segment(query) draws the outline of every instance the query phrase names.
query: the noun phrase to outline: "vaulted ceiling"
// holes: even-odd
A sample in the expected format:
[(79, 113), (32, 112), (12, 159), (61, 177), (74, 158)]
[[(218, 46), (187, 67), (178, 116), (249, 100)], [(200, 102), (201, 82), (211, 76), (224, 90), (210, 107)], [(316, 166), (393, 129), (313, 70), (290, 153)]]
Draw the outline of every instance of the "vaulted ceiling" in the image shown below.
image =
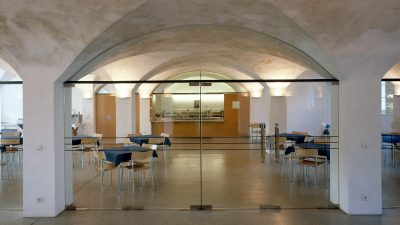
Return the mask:
[(342, 78), (350, 75), (358, 68), (373, 63), (376, 68), (376, 76), (382, 77), (400, 58), (400, 2), (396, 0), (364, 0), (360, 1), (348, 0), (293, 0), (222, 0), (216, 1), (150, 0), (88, 1), (38, 0), (33, 3), (29, 0), (12, 1), (0, 0), (0, 57), (13, 66), (23, 79), (30, 79), (37, 75), (33, 72), (44, 67), (49, 71), (49, 79), (63, 81), (72, 79), (77, 80), (88, 74), (97, 72), (107, 79), (150, 79), (155, 76), (167, 77), (180, 72), (202, 69), (226, 73), (235, 77), (243, 76), (267, 78), (296, 78), (305, 71), (311, 71), (325, 78)]

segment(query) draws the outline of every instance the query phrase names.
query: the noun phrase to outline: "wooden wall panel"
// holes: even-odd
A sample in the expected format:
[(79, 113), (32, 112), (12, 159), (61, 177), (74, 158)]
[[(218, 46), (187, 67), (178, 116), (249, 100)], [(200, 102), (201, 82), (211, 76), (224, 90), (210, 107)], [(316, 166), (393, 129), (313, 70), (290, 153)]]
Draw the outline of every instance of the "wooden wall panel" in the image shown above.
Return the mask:
[(96, 133), (104, 134), (103, 135), (103, 137), (107, 138), (108, 137), (115, 137), (116, 135), (116, 101), (115, 96), (109, 95), (100, 94), (96, 94), (96, 108), (95, 106), (96, 112)]
[(243, 136), (247, 136), (249, 134), (250, 116), (250, 98), (249, 94), (245, 93), (246, 94), (241, 94), (239, 95), (240, 109), (238, 115), (238, 126), (239, 135)]

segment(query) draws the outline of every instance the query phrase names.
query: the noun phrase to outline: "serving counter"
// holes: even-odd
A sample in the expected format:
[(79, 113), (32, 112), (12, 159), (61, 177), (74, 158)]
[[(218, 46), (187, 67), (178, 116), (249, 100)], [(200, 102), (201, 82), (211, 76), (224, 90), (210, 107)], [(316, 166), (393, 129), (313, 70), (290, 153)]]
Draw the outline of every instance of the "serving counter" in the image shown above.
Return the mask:
[(208, 116), (200, 118), (161, 118), (156, 116), (156, 112), (153, 111), (152, 116), (152, 133), (167, 133), (171, 135), (171, 137), (200, 137), (200, 123), (201, 125), (201, 129), (202, 137), (229, 137), (248, 136), (249, 117), (249, 97), (240, 93), (230, 93), (228, 94), (224, 94), (223, 111), (223, 117), (210, 117)]

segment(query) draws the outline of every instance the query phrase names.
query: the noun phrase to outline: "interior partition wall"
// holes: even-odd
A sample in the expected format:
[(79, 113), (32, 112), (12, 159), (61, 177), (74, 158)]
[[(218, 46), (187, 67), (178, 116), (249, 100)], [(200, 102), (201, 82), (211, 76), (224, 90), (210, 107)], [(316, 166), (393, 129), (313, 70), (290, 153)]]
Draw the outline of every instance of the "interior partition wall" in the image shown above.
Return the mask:
[[(68, 110), (65, 114), (65, 141), (67, 192), (71, 203), (78, 207), (109, 209), (135, 208), (154, 209), (186, 208), (199, 209), (222, 208), (231, 209), (244, 208), (248, 209), (271, 208), (327, 208), (338, 204), (338, 107), (338, 83), (334, 80), (221, 80), (203, 79), (200, 74), (195, 79), (185, 80), (109, 82), (70, 82), (65, 85), (65, 104)], [(103, 135), (111, 129), (115, 129), (115, 135)], [(128, 87), (128, 94), (123, 95), (123, 88)], [(146, 152), (152, 153), (141, 159)]]

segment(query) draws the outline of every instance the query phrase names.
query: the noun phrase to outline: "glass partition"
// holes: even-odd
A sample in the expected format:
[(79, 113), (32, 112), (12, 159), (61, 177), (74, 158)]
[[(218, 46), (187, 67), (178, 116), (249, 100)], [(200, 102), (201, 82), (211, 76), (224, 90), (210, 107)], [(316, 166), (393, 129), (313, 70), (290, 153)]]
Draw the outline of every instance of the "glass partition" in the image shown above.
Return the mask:
[(12, 84), (12, 82), (3, 84), (0, 81), (0, 148), (1, 152), (0, 157), (0, 170), (1, 174), (0, 187), (0, 209), (14, 209), (21, 210), (22, 208), (23, 170), (22, 172), (23, 164), (23, 97), (22, 82), (13, 82), (17, 84)]
[(383, 208), (391, 208), (399, 206), (400, 202), (399, 193), (399, 185), (397, 181), (400, 179), (400, 171), (398, 163), (399, 156), (400, 130), (399, 111), (400, 113), (400, 96), (396, 94), (398, 91), (397, 82), (383, 81), (381, 84), (381, 136), (382, 144), (381, 142), (382, 164), (382, 190)]
[[(274, 88), (275, 83), (265, 85), (260, 91), (248, 92), (241, 91), (238, 87), (247, 87), (251, 85), (256, 90), (258, 83), (242, 83), (228, 82), (226, 84), (239, 90), (231, 93), (224, 93), (224, 119), (219, 123), (203, 120), (202, 125), (202, 177), (203, 203), (218, 208), (246, 208), (250, 209), (267, 208), (327, 208), (337, 203), (338, 144), (337, 125), (337, 85), (325, 82), (289, 83), (277, 92)], [(330, 193), (331, 188), (335, 193)]]
[[(75, 206), (86, 208), (116, 209), (129, 208), (161, 209), (166, 208), (187, 208), (191, 205), (201, 205), (200, 150), (200, 117), (202, 116), (197, 104), (200, 95), (199, 86), (190, 86), (187, 94), (171, 95), (163, 92), (172, 84), (156, 83), (139, 83), (120, 86), (123, 84), (104, 84), (97, 86), (93, 84), (79, 84), (74, 87), (66, 87), (66, 99), (66, 104), (71, 104), (66, 114), (66, 158), (72, 160), (66, 163), (71, 166), (72, 176), (69, 182), (73, 189), (73, 202)], [(129, 88), (130, 95), (121, 95), (122, 88)], [(86, 91), (93, 91), (97, 89), (96, 93), (85, 95)], [(153, 93), (147, 93), (147, 89), (155, 89)]]
[(70, 186), (71, 203), (84, 208), (138, 208), (153, 209), (180, 208), (207, 209), (211, 207), (232, 209), (237, 208), (327, 208), (338, 203), (338, 86), (329, 82), (269, 83), (265, 82), (217, 80), (204, 79), (199, 75), (178, 81), (170, 80), (162, 82), (77, 84), (73, 87), (65, 87), (67, 112), (65, 117), (66, 129), (66, 169), (72, 172), (66, 183)]

